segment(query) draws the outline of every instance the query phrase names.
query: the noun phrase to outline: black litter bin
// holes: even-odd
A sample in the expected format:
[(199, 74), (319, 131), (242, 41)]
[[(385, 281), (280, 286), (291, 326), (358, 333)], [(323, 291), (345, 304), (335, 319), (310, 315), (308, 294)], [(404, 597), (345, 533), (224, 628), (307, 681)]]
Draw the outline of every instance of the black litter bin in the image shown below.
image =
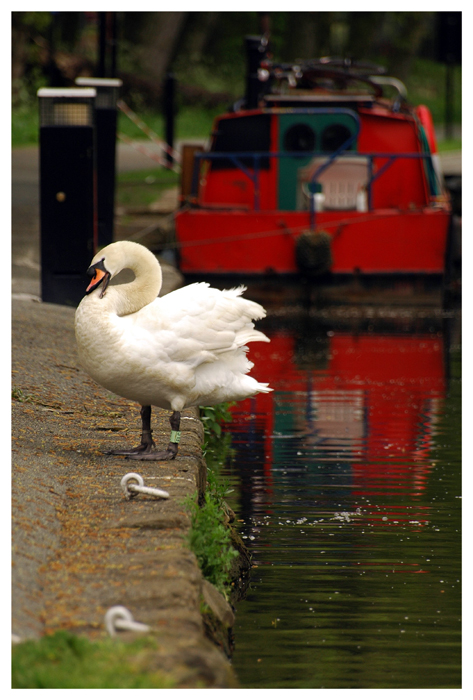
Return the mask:
[(87, 279), (85, 273), (97, 248), (96, 186), (95, 147), (95, 103), (96, 91), (92, 88), (41, 88), (38, 92), (40, 111), (40, 217), (41, 239), (41, 289), (43, 301), (66, 305), (76, 306), (83, 297)]

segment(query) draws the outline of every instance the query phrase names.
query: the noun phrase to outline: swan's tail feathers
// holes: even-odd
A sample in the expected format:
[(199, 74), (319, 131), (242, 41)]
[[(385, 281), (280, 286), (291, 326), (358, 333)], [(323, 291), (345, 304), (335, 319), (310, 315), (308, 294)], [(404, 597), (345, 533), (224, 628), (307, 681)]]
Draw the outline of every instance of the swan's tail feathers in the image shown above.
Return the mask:
[(261, 305), (256, 302), (244, 299), (246, 306), (245, 311), (249, 317), (253, 320), (258, 320), (262, 319), (266, 317), (266, 310)]
[(268, 393), (273, 391), (273, 389), (271, 387), (270, 388), (268, 383), (258, 383), (258, 392), (263, 393)]
[(263, 333), (253, 328), (248, 328), (238, 332), (236, 339), (236, 343), (238, 347), (242, 347), (251, 342), (270, 342), (270, 339)]
[(243, 285), (238, 285), (240, 286), (236, 287), (227, 290), (223, 290), (223, 294), (228, 295), (234, 297), (241, 296), (247, 289), (247, 287)]
[[(246, 317), (252, 320), (258, 320), (266, 317), (266, 310), (257, 302), (245, 298), (238, 301), (239, 307)], [(247, 289), (247, 287), (243, 285), (227, 290), (223, 290), (222, 293), (227, 299), (235, 299), (242, 296), (242, 295)]]

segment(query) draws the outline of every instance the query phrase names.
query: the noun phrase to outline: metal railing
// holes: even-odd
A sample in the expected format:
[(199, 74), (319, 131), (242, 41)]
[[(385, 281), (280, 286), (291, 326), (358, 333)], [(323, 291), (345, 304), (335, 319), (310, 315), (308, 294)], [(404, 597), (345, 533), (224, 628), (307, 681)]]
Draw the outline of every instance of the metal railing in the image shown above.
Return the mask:
[[(271, 158), (304, 158), (327, 157), (327, 161), (317, 168), (310, 178), (311, 190), (315, 191), (320, 175), (339, 159), (357, 157), (366, 159), (368, 163), (368, 179), (366, 186), (368, 205), (368, 210), (372, 210), (372, 185), (377, 180), (398, 160), (403, 159), (425, 160), (434, 173), (440, 190), (441, 188), (432, 160), (432, 154), (425, 153), (399, 152), (401, 153), (383, 152), (338, 151), (329, 155), (320, 151), (301, 152), (240, 152), (236, 154), (232, 152), (201, 152), (195, 154), (194, 169), (193, 175), (191, 197), (197, 198), (199, 177), (202, 161), (221, 160), (225, 159), (230, 161), (246, 176), (250, 179), (254, 186), (253, 207), (255, 211), (260, 211), (260, 160)], [(314, 197), (310, 197), (311, 227), (315, 220)], [(385, 163), (374, 173), (374, 159), (386, 159)], [(253, 167), (248, 167), (240, 161), (244, 160), (253, 160)], [(430, 197), (435, 197), (436, 193), (429, 192)]]
[[(202, 161), (209, 161), (228, 160), (253, 183), (253, 207), (255, 211), (260, 211), (260, 173), (262, 169), (261, 164), (262, 160), (287, 158), (298, 159), (304, 159), (322, 157), (327, 159), (314, 171), (310, 179), (309, 190), (315, 193), (317, 184), (322, 173), (333, 165), (339, 159), (356, 157), (366, 159), (368, 166), (368, 179), (366, 185), (368, 211), (372, 210), (372, 185), (397, 161), (401, 159), (422, 159), (426, 161), (430, 176), (426, 175), (427, 190), (430, 197), (434, 197), (438, 192), (432, 192), (432, 180), (441, 193), (442, 187), (439, 181), (439, 177), (435, 170), (430, 152), (415, 153), (411, 152), (360, 152), (356, 150), (350, 150), (358, 137), (361, 125), (358, 114), (352, 110), (344, 108), (328, 108), (320, 109), (303, 108), (299, 109), (288, 109), (287, 113), (327, 115), (348, 115), (355, 121), (355, 129), (348, 138), (334, 151), (330, 153), (323, 151), (299, 151), (257, 152), (253, 151), (229, 152), (200, 152), (195, 154), (194, 167), (192, 179), (191, 198), (197, 199)], [(316, 210), (314, 204), (314, 197), (310, 197), (310, 220), (311, 228), (315, 228)], [(374, 159), (386, 159), (385, 163), (374, 173)]]

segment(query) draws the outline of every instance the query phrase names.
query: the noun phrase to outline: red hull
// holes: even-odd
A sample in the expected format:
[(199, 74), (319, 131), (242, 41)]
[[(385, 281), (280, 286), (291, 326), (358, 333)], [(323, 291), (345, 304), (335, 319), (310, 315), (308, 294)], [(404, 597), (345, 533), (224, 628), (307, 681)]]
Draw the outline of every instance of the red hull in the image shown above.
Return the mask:
[[(180, 269), (185, 274), (199, 273), (224, 274), (238, 272), (244, 274), (293, 274), (299, 272), (295, 258), (295, 241), (302, 231), (309, 228), (309, 216), (306, 212), (276, 211), (267, 212), (215, 211), (204, 209), (190, 209), (179, 213), (178, 235), (181, 243)], [(351, 274), (357, 270), (366, 274), (412, 273), (427, 274), (441, 274), (444, 269), (449, 212), (444, 209), (426, 208), (416, 212), (401, 212), (390, 209), (367, 213), (357, 212), (324, 212), (317, 215), (317, 228), (327, 231), (333, 237), (331, 246), (333, 261), (331, 271), (336, 274)]]

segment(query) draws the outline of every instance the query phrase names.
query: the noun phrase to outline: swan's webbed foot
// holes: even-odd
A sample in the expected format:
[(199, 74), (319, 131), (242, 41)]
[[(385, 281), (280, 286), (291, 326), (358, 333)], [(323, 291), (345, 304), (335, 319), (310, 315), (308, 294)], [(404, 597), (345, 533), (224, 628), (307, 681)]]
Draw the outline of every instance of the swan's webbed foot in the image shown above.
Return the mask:
[(154, 440), (149, 443), (141, 443), (137, 446), (133, 448), (124, 449), (120, 450), (110, 450), (105, 453), (111, 455), (130, 456), (151, 453), (155, 447)]
[(169, 443), (168, 448), (162, 451), (155, 451), (139, 452), (126, 455), (128, 459), (140, 460), (143, 461), (156, 461), (171, 460), (175, 458), (178, 451), (178, 445), (175, 443)]
[(148, 450), (127, 455), (129, 459), (145, 461), (155, 461), (172, 460), (176, 457), (181, 434), (179, 430), (180, 424), (180, 412), (174, 411), (170, 418), (171, 430), (172, 428), (170, 441), (166, 450), (162, 451)]
[(152, 438), (151, 423), (151, 406), (142, 406), (141, 411), (142, 426), (141, 443), (137, 447), (120, 450), (111, 450), (106, 452), (106, 454), (129, 456), (149, 453), (155, 450), (156, 446)]
[(171, 460), (175, 458), (178, 451), (178, 446), (180, 439), (180, 412), (174, 411), (170, 418), (171, 430), (171, 438), (166, 450), (157, 451), (156, 446), (152, 438), (152, 432), (150, 427), (151, 411), (151, 407), (147, 406), (141, 407), (142, 431), (141, 443), (137, 447), (120, 450), (112, 450), (105, 452), (108, 454), (124, 456), (130, 459), (152, 461), (158, 461)]

